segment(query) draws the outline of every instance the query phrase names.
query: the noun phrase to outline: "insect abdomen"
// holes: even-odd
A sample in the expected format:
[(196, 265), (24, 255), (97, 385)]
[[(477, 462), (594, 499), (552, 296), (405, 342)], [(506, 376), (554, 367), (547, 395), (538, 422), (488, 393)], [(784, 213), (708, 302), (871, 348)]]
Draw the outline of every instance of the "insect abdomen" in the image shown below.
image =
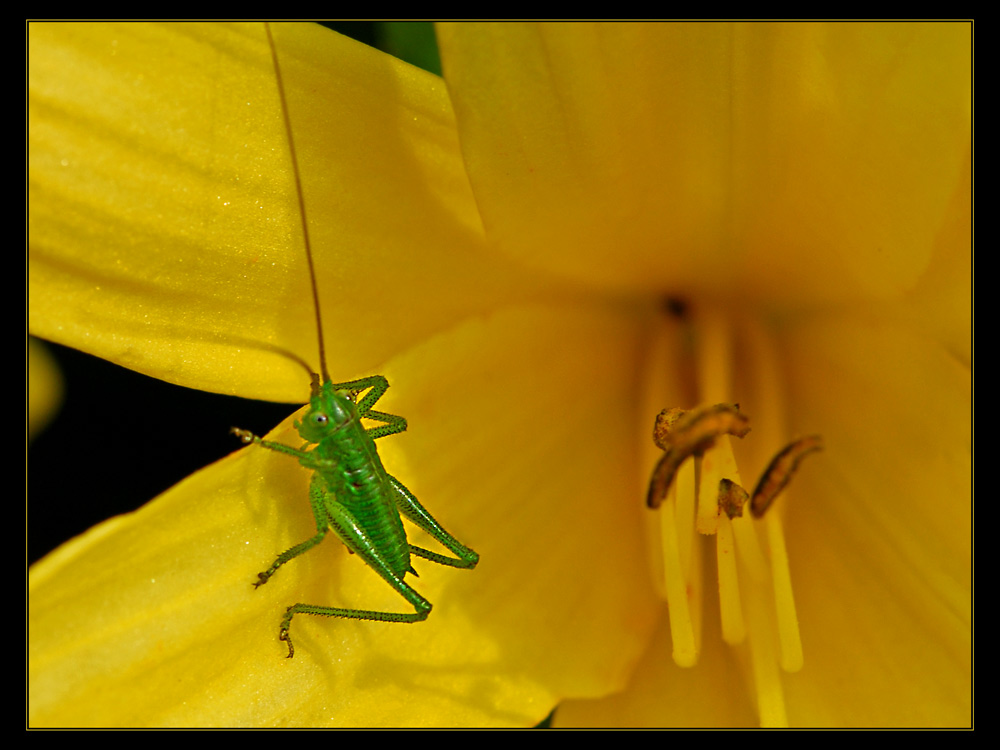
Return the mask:
[(382, 552), (391, 568), (400, 577), (410, 570), (409, 545), (398, 510), (393, 500), (392, 490), (373, 441), (359, 422), (352, 422), (328, 437), (317, 449), (323, 453), (323, 458), (333, 458), (337, 466), (319, 470), (334, 500), (349, 510), (376, 548)]

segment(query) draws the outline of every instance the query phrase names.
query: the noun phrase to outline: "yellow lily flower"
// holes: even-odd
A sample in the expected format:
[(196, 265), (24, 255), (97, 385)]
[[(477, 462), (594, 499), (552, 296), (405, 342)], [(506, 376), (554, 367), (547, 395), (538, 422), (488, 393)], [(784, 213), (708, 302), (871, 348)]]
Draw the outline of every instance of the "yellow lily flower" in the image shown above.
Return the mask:
[[(283, 607), (298, 601), (403, 611), (403, 601), (365, 566), (329, 542), (290, 564), (257, 592), (249, 585), (275, 554), (315, 533), (307, 502), (308, 473), (287, 457), (247, 447), (191, 476), (135, 513), (109, 520), (38, 562), (29, 573), (29, 720), (32, 725), (533, 725), (561, 701), (557, 721), (568, 724), (718, 725), (966, 725), (970, 712), (970, 27), (956, 24), (461, 25), (439, 28), (444, 81), (312, 25), (273, 26), (299, 158), (331, 369), (338, 381), (381, 371), (394, 386), (378, 408), (408, 417), (410, 432), (378, 442), (381, 456), (446, 527), (483, 556), (472, 573), (422, 564), (415, 585), (436, 608), (417, 626), (297, 618), (295, 659), (287, 660), (276, 633)], [(309, 381), (287, 352), (315, 364), (316, 334), (295, 187), (267, 39), (260, 25), (29, 25), (29, 325), (31, 332), (181, 385), (256, 398), (304, 402)], [(762, 522), (733, 522), (745, 638), (735, 639), (711, 569), (717, 539), (697, 536), (673, 498), (655, 513), (643, 505), (654, 452), (649, 434), (657, 410), (720, 401), (739, 402), (754, 430), (732, 450), (747, 484), (790, 437), (819, 432), (827, 444)], [(297, 445), (290, 418), (269, 437)], [(664, 552), (673, 540), (689, 552), (678, 568)], [(760, 537), (759, 559), (743, 540)]]

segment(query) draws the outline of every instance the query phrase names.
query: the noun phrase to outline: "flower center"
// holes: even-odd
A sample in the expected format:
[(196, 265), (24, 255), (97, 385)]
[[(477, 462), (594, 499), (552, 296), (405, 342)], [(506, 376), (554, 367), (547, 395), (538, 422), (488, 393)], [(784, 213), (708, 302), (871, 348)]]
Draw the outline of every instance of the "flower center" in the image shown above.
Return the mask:
[[(802, 668), (803, 656), (781, 519), (786, 493), (775, 503), (805, 455), (821, 448), (820, 438), (813, 436), (790, 443), (769, 462), (760, 458), (784, 445), (784, 406), (775, 346), (762, 326), (741, 316), (736, 331), (724, 315), (709, 309), (693, 311), (684, 321), (667, 323), (662, 340), (654, 344), (653, 359), (661, 362), (660, 382), (671, 382), (677, 370), (678, 340), (689, 349), (685, 356), (694, 362), (693, 390), (671, 394), (703, 405), (690, 409), (664, 409), (657, 418), (653, 434), (658, 449), (646, 504), (657, 513), (652, 536), (658, 540), (656, 577), (668, 602), (674, 661), (681, 667), (695, 667), (701, 646), (702, 571), (704, 546), (714, 537), (722, 640), (738, 651), (755, 695), (761, 726), (787, 726), (780, 671), (795, 672)], [(733, 450), (732, 437), (740, 438), (741, 455), (748, 468), (764, 467), (750, 497), (741, 478)], [(657, 388), (651, 384), (647, 404), (654, 399)], [(742, 401), (746, 413), (734, 401)], [(738, 356), (739, 368), (732, 366)]]

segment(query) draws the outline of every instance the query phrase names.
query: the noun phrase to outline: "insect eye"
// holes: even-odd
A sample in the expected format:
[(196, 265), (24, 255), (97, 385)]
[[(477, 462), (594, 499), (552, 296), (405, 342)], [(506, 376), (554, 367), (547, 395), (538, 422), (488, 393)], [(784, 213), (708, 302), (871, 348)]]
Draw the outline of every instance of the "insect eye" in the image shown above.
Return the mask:
[(325, 426), (329, 420), (328, 416), (324, 413), (316, 413), (312, 415), (312, 419), (315, 424), (321, 426)]

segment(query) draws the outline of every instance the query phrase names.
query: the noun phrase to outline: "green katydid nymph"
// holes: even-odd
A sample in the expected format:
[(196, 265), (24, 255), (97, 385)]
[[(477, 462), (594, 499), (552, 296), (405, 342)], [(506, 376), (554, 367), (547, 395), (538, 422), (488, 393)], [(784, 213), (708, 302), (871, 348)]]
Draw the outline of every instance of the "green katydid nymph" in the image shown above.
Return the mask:
[[(289, 629), (296, 614), (391, 622), (411, 623), (425, 620), (433, 606), (404, 580), (407, 573), (413, 573), (411, 555), (447, 566), (472, 570), (478, 564), (479, 555), (449, 534), (398, 479), (385, 472), (374, 440), (407, 430), (406, 418), (372, 409), (388, 388), (388, 380), (379, 375), (333, 384), (327, 371), (318, 293), (299, 173), (280, 67), (270, 27), (266, 28), (284, 117), (298, 196), (306, 256), (311, 277), (322, 377), (312, 372), (312, 394), (304, 419), (293, 424), (306, 444), (299, 448), (263, 439), (244, 429), (231, 429), (242, 441), (297, 458), (303, 467), (313, 472), (309, 495), (318, 533), (279, 555), (266, 571), (259, 573), (254, 588), (264, 585), (282, 566), (317, 545), (332, 531), (346, 546), (376, 572), (414, 608), (413, 612), (386, 612), (297, 603), (287, 608), (280, 625), (279, 639), (287, 643), (289, 659), (295, 655)], [(454, 557), (427, 550), (409, 543), (402, 521), (403, 516), (443, 545)], [(361, 419), (379, 423), (366, 429)]]

